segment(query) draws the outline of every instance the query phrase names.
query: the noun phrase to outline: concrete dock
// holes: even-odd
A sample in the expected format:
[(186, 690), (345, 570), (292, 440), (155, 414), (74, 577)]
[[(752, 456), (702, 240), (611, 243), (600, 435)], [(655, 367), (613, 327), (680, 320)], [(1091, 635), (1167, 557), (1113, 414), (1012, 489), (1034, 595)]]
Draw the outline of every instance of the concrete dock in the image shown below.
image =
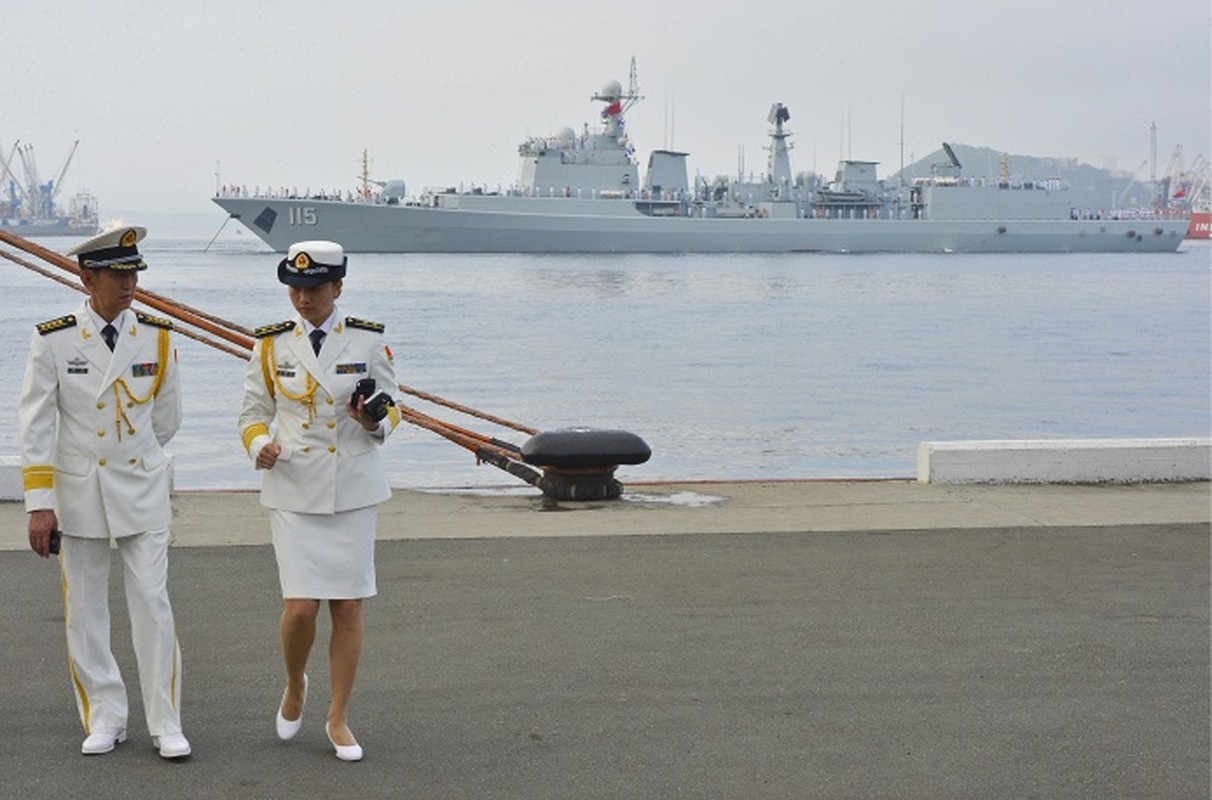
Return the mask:
[(114, 646), (131, 691), (130, 740), (109, 755), (85, 758), (67, 674), (58, 569), (28, 552), (21, 504), (1, 503), (5, 649), (0, 769), (6, 797), (822, 798), (1209, 797), (1209, 566), (1212, 489), (1207, 482), (1123, 485), (945, 486), (897, 480), (629, 485), (622, 501), (552, 504), (530, 490), (459, 494), (400, 491), (380, 511), (379, 595), (366, 604), (366, 645), (350, 719), (367, 755), (358, 765), (337, 762), (324, 736), (328, 671), (324, 622), (310, 668), (312, 691), (301, 734), (289, 744), (276, 741), (272, 721), (283, 687), (276, 631), (280, 601), (266, 521), (255, 493), (176, 493), (170, 585), (184, 657), (184, 720), (195, 754), (179, 764), (157, 758), (143, 723), (117, 562), (113, 579)]

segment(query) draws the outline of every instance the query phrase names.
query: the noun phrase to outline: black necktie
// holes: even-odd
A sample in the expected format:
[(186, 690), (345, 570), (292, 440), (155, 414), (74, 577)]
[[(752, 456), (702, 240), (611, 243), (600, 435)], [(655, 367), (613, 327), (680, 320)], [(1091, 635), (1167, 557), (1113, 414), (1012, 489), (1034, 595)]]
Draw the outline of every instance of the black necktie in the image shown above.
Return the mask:
[(309, 335), (314, 353), (318, 356), (322, 343), (326, 335), (325, 332), (319, 329), (314, 329)]
[(108, 348), (112, 351), (114, 350), (118, 333), (115, 327), (111, 324), (107, 324), (102, 330), (101, 333)]

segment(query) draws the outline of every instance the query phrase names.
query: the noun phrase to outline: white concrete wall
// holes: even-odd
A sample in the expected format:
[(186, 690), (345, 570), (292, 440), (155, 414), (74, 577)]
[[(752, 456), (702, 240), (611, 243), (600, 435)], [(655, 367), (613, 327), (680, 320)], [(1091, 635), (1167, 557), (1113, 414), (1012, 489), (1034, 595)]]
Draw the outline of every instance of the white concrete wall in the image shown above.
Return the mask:
[(1184, 439), (1005, 440), (921, 442), (917, 456), (917, 481), (938, 484), (1002, 483), (1137, 483), (1212, 480), (1212, 439)]
[(0, 456), (0, 501), (14, 501), (23, 499), (23, 483), (19, 456), (13, 455), (11, 456)]

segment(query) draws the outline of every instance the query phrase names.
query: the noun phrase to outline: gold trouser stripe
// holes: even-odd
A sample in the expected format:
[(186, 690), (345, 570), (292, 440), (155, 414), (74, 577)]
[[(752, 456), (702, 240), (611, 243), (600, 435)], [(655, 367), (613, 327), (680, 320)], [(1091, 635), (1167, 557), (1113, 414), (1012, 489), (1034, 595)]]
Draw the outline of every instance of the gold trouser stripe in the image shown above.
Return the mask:
[(170, 685), (170, 695), (172, 704), (174, 711), (178, 711), (178, 670), (181, 658), (179, 642), (177, 638), (175, 627), (175, 617), (173, 623), (173, 652), (172, 671)]
[[(69, 640), (68, 647), (69, 667), (71, 678), (80, 702), (82, 719), (82, 723), (86, 734), (91, 734), (90, 725), (91, 714), (89, 697), (77, 673), (75, 663), (71, 653)], [(61, 583), (65, 620), (65, 638), (67, 629), (71, 622), (68, 601), (68, 588), (67, 575), (63, 563), (63, 556), (62, 551), (59, 556), (61, 571)]]

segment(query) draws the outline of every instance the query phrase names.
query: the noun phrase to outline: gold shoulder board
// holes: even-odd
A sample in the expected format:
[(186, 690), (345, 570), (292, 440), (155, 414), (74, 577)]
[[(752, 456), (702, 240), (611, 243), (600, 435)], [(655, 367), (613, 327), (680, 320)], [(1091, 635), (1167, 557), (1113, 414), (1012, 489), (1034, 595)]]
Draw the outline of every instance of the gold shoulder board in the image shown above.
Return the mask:
[(296, 323), (292, 320), (257, 327), (254, 331), (254, 336), (259, 339), (293, 329)]
[(170, 320), (141, 312), (135, 312), (139, 322), (161, 328), (171, 330), (173, 329), (173, 324)]
[(52, 332), (72, 327), (76, 325), (77, 321), (74, 315), (68, 315), (37, 324), (36, 328), (41, 335), (45, 335)]
[(360, 329), (371, 331), (378, 333), (384, 333), (385, 327), (382, 323), (351, 317), (346, 317), (345, 322), (347, 326)]

